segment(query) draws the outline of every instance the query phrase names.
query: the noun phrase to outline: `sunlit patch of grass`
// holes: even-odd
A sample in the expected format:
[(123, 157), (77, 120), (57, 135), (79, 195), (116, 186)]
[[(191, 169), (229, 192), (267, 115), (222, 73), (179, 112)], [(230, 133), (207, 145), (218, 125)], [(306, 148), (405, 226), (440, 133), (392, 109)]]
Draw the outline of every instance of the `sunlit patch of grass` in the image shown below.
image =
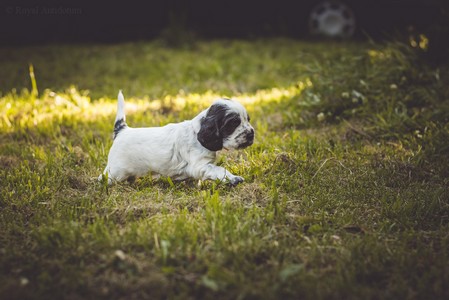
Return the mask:
[[(30, 84), (29, 69), (23, 71), (25, 89), (20, 92), (3, 89), (0, 103), (0, 298), (224, 298), (312, 298), (447, 298), (449, 247), (448, 232), (449, 217), (447, 155), (449, 137), (447, 101), (448, 66), (431, 67), (424, 64), (403, 45), (309, 43), (278, 39), (252, 42), (236, 41), (197, 42), (192, 49), (166, 48), (157, 42), (102, 46), (49, 46), (19, 50), (9, 54), (1, 73), (23, 65), (23, 55), (28, 54), (34, 66), (35, 88)], [(142, 177), (135, 182), (109, 186), (96, 180), (106, 161), (116, 108), (116, 93), (122, 88), (127, 102), (127, 121), (132, 126), (158, 126), (191, 118), (217, 98), (224, 96), (236, 98), (247, 107), (256, 130), (256, 143), (243, 151), (221, 151), (217, 163), (244, 177), (246, 182), (234, 188), (217, 182), (175, 182), (169, 178)], [(59, 54), (58, 64), (48, 63), (55, 77), (49, 76), (41, 58)], [(22, 79), (4, 85), (21, 87)], [(80, 65), (72, 64), (75, 57)]]
[[(12, 131), (37, 126), (44, 126), (48, 123), (62, 123), (66, 120), (91, 120), (100, 119), (114, 114), (116, 110), (116, 103), (108, 99), (100, 99), (93, 103), (87, 95), (81, 93), (73, 87), (64, 93), (58, 93), (48, 90), (45, 91), (42, 96), (38, 98), (30, 94), (25, 93), (21, 95), (11, 94), (1, 98), (0, 103), (3, 112), (0, 127), (4, 132)], [(148, 101), (141, 101), (140, 102), (131, 101), (128, 109), (132, 112), (137, 106), (140, 109), (147, 109), (149, 105)]]
[[(3, 111), (0, 126), (3, 131), (7, 132), (35, 126), (41, 126), (46, 123), (61, 122), (65, 119), (91, 121), (113, 116), (116, 112), (116, 98), (101, 98), (94, 101), (85, 93), (78, 91), (74, 86), (64, 93), (57, 93), (46, 89), (41, 97), (37, 97), (33, 94), (29, 94), (25, 91), (21, 96), (13, 93), (0, 98), (0, 107)], [(131, 115), (137, 112), (147, 111), (186, 112), (197, 112), (208, 107), (213, 101), (224, 96), (210, 91), (201, 94), (195, 93), (186, 95), (182, 90), (179, 94), (172, 96), (166, 96), (161, 99), (142, 99), (126, 98), (126, 113)], [(277, 102), (297, 96), (303, 91), (306, 85), (311, 86), (311, 82), (307, 81), (285, 88), (274, 88), (266, 90), (259, 90), (254, 94), (244, 93), (232, 98), (244, 104), (256, 104), (260, 105), (269, 102)]]

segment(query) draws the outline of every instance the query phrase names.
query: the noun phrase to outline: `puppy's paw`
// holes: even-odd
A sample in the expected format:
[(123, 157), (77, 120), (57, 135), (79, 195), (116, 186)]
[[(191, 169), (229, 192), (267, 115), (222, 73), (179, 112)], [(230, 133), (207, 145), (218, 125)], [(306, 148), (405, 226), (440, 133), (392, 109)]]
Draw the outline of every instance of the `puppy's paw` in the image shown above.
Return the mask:
[(229, 183), (233, 186), (235, 186), (239, 184), (240, 183), (244, 182), (244, 178), (243, 178), (239, 176), (235, 176), (229, 179)]

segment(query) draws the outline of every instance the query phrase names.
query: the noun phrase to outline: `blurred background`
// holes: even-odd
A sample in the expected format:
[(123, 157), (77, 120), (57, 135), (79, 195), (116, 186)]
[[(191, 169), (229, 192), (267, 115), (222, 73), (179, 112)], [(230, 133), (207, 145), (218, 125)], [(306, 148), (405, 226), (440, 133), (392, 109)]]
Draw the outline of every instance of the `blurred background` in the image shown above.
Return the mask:
[(0, 32), (2, 44), (22, 44), (56, 42), (111, 42), (140, 39), (150, 39), (162, 36), (172, 42), (194, 37), (207, 38), (248, 38), (264, 36), (285, 36), (297, 38), (307, 38), (321, 36), (346, 39), (351, 38), (368, 38), (377, 39), (399, 34), (408, 34), (447, 35), (449, 2), (445, 0), (288, 0), (265, 1), (245, 0), (210, 1), (203, 0), (185, 1), (180, 0), (158, 1), (151, 0), (143, 1), (132, 0), (115, 2), (111, 1), (35, 0), (7, 0), (2, 2), (0, 9)]

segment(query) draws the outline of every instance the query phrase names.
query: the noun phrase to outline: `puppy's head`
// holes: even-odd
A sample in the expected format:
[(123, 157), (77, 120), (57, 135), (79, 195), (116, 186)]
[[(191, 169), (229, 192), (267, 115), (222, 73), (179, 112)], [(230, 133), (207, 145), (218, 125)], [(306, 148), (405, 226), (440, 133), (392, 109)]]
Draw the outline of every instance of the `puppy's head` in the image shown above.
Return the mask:
[(200, 129), (197, 135), (198, 141), (206, 148), (211, 151), (217, 151), (223, 149), (242, 149), (253, 144), (254, 138), (254, 130), (249, 122), (250, 120), (245, 108), (237, 102), (226, 99), (220, 99), (215, 102), (206, 112), (205, 116), (200, 119)]

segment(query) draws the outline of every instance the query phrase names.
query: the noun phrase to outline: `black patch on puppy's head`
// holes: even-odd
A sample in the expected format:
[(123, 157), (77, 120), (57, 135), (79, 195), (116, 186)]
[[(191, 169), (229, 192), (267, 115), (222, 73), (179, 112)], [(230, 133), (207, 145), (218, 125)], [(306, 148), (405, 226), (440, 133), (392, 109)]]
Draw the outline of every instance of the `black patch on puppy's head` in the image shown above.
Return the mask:
[(232, 134), (237, 127), (241, 124), (241, 120), (239, 114), (235, 112), (230, 112), (228, 106), (219, 103), (211, 105), (205, 117), (203, 117), (200, 121), (201, 128), (197, 135), (197, 138), (201, 145), (211, 151), (217, 151), (223, 149), (223, 140)]

